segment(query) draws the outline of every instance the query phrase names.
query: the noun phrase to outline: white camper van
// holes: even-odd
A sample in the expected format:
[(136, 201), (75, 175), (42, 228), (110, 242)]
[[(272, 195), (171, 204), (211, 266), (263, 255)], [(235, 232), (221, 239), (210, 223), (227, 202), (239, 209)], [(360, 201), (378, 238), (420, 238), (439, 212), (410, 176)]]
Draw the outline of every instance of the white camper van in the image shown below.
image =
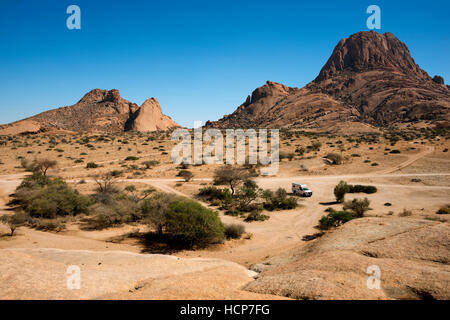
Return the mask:
[(312, 192), (310, 189), (309, 190), (305, 184), (296, 183), (292, 183), (292, 192), (296, 195), (298, 195), (304, 197), (310, 197), (312, 196)]

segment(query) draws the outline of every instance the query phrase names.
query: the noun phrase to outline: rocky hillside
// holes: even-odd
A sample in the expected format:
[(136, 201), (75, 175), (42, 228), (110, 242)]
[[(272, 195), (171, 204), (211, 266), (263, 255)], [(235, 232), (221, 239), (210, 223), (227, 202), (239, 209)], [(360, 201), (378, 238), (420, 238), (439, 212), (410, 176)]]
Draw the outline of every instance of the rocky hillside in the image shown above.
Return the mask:
[(371, 30), (370, 32), (360, 32), (340, 41), (315, 80), (300, 90), (269, 81), (263, 86), (255, 90), (236, 111), (215, 122), (207, 122), (206, 127), (230, 128), (235, 127), (277, 127), (322, 128), (329, 129), (349, 122), (362, 128), (412, 125), (421, 126), (440, 124), (448, 125), (450, 121), (450, 88), (445, 85), (442, 77), (438, 76), (432, 78), (415, 63), (406, 45), (390, 33), (380, 34)]
[(154, 98), (149, 99), (140, 107), (136, 104), (122, 98), (118, 90), (108, 90), (94, 89), (85, 95), (79, 102), (74, 105), (47, 111), (37, 115), (11, 124), (0, 126), (0, 134), (16, 134), (28, 132), (34, 132), (54, 130), (62, 130), (78, 132), (116, 132), (132, 130), (145, 132), (146, 131), (166, 130), (180, 126), (171, 119), (171, 118), (163, 114), (158, 101)]

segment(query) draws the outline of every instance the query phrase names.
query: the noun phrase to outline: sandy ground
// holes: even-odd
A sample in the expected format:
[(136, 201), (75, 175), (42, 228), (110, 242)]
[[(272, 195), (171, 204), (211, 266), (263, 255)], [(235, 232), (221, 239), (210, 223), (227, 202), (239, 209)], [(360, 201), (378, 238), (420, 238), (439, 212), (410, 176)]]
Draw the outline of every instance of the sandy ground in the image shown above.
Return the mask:
[[(82, 231), (70, 224), (68, 230), (58, 233), (43, 232), (21, 227), (13, 239), (4, 235), (0, 239), (0, 298), (49, 299), (99, 299), (104, 298), (127, 299), (270, 299), (278, 297), (241, 290), (254, 280), (247, 269), (270, 258), (302, 248), (307, 244), (301, 237), (317, 232), (316, 225), (326, 209), (334, 201), (333, 188), (341, 179), (353, 184), (359, 183), (375, 185), (380, 191), (371, 195), (347, 195), (348, 199), (365, 196), (370, 199), (372, 210), (367, 215), (377, 217), (397, 216), (405, 209), (412, 210), (412, 218), (422, 219), (436, 216), (436, 210), (450, 201), (450, 163), (448, 157), (442, 153), (443, 145), (425, 146), (421, 145), (413, 150), (408, 149), (411, 143), (401, 143), (402, 155), (383, 154), (384, 146), (376, 144), (371, 150), (367, 144), (360, 147), (361, 158), (350, 158), (343, 166), (328, 166), (319, 158), (282, 162), (278, 176), (255, 179), (260, 187), (270, 189), (285, 188), (289, 191), (292, 182), (306, 183), (314, 193), (313, 197), (299, 201), (301, 206), (295, 210), (267, 213), (270, 217), (268, 221), (245, 223), (240, 218), (221, 215), (223, 223), (237, 222), (245, 225), (247, 233), (251, 234), (250, 239), (233, 240), (205, 250), (183, 251), (171, 256), (142, 254), (143, 247), (132, 241), (113, 243), (109, 239), (134, 230), (135, 225), (92, 232)], [(166, 160), (161, 159), (161, 165), (140, 176), (126, 176), (122, 182), (156, 187), (162, 191), (192, 197), (199, 188), (211, 182), (211, 176), (214, 166), (192, 168), (196, 179), (177, 187), (176, 168)], [(13, 166), (6, 165), (0, 178), (0, 214), (7, 214), (5, 203), (25, 174)], [(88, 183), (79, 188), (90, 188), (89, 175), (96, 171), (87, 172), (83, 165), (75, 166), (66, 161), (58, 169), (58, 174), (75, 183), (84, 178)], [(84, 279), (82, 290), (68, 290), (65, 285), (66, 271), (68, 265), (79, 265)], [(97, 163), (108, 164), (108, 169), (121, 168), (125, 153), (107, 159), (95, 158)], [(14, 163), (10, 155), (4, 155), (3, 164)], [(363, 161), (369, 158), (380, 165), (372, 166)], [(5, 226), (0, 225), (0, 234), (6, 234), (7, 230)], [(422, 180), (412, 183), (413, 178)], [(384, 206), (388, 201), (392, 206)], [(170, 144), (164, 147), (169, 150)]]

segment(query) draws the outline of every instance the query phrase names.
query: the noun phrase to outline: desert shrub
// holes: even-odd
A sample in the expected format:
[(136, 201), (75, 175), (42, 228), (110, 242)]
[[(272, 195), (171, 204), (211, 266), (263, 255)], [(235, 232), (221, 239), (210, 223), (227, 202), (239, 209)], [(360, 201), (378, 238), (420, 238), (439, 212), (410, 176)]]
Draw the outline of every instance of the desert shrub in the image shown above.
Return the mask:
[(259, 221), (264, 221), (270, 218), (268, 217), (270, 216), (262, 214), (259, 210), (255, 210), (251, 212), (250, 212), (245, 219), (246, 222)]
[(400, 217), (405, 217), (410, 216), (412, 215), (412, 211), (410, 210), (405, 209), (400, 213), (399, 214)]
[(27, 177), (23, 179), (21, 183), (16, 189), (16, 193), (14, 197), (15, 199), (18, 192), (23, 190), (26, 191), (30, 191), (26, 189), (33, 189), (43, 187), (51, 183), (52, 180), (50, 178), (39, 173), (33, 173), (32, 175)]
[(89, 214), (93, 216), (89, 221), (89, 227), (93, 229), (97, 229), (99, 230), (122, 224), (123, 221), (121, 216), (116, 211), (112, 205), (108, 205), (101, 203), (97, 203), (89, 208)]
[(322, 146), (322, 143), (318, 141), (315, 141), (312, 143), (313, 144), (307, 147), (315, 151), (319, 151)]
[(191, 165), (186, 163), (182, 163), (176, 168), (180, 169), (184, 169), (185, 170), (189, 168), (190, 166)]
[(24, 158), (21, 158), (20, 161), (21, 167), (27, 170), (28, 171), (32, 171), (29, 168), (30, 165), (28, 159)]
[(139, 157), (133, 156), (129, 156), (125, 158), (125, 161), (135, 161), (139, 160)]
[(295, 157), (295, 153), (290, 152), (286, 152), (283, 151), (279, 152), (279, 158), (280, 160), (287, 159), (290, 161)]
[(330, 213), (327, 215), (322, 217), (319, 221), (319, 228), (325, 230), (337, 227), (355, 218), (355, 217), (351, 212), (343, 211), (335, 211), (333, 208)]
[(193, 176), (193, 173), (191, 171), (185, 170), (180, 170), (178, 174), (179, 177), (181, 177), (187, 182), (191, 180)]
[(146, 167), (144, 168), (149, 169), (159, 164), (159, 161), (153, 160), (148, 160), (150, 161), (145, 161), (141, 163)]
[(340, 181), (338, 185), (336, 185), (334, 189), (334, 193), (337, 202), (341, 203), (343, 202), (345, 198), (345, 194), (349, 192), (350, 188), (350, 186), (344, 181)]
[(402, 152), (400, 150), (396, 149), (392, 150), (388, 153), (393, 154), (399, 154)]
[(301, 147), (297, 147), (295, 151), (297, 153), (301, 156), (303, 156), (305, 152), (305, 148), (300, 146)]
[(87, 197), (79, 194), (77, 190), (70, 188), (63, 180), (58, 178), (50, 179), (41, 174), (34, 174), (33, 176), (26, 178), (16, 190), (14, 194), (12, 203), (16, 205), (21, 209), (32, 217), (51, 218), (55, 218), (59, 216), (76, 215), (87, 211), (88, 206), (93, 202)]
[(217, 199), (222, 200), (227, 197), (227, 194), (230, 193), (228, 189), (221, 189), (214, 186), (206, 186), (208, 187), (201, 188), (199, 191), (198, 196), (204, 198), (209, 201)]
[(349, 185), (349, 189), (348, 193), (361, 193), (372, 194), (377, 192), (377, 188), (375, 186), (365, 185)]
[(227, 224), (229, 225), (225, 225), (225, 235), (227, 239), (239, 239), (245, 232), (245, 226), (241, 224)]
[(183, 243), (191, 247), (196, 246), (203, 247), (211, 244), (223, 242), (224, 236), (224, 227), (219, 218), (218, 213), (202, 206), (202, 205), (194, 201), (187, 199), (178, 199), (169, 205), (169, 209), (166, 215), (165, 231), (168, 236), (179, 243)]
[(32, 228), (43, 231), (54, 231), (59, 232), (65, 229), (66, 227), (65, 223), (60, 219), (32, 219), (32, 220), (29, 225)]
[(343, 159), (341, 155), (336, 153), (329, 153), (324, 157), (332, 162), (330, 163), (334, 165), (338, 165), (342, 164)]
[(450, 205), (446, 205), (448, 206), (444, 206), (439, 209), (436, 213), (439, 214), (450, 214)]
[(323, 232), (317, 232), (319, 233), (315, 233), (311, 235), (306, 235), (302, 237), (302, 240), (305, 241), (311, 241), (318, 238), (322, 237), (325, 233)]
[(118, 177), (122, 176), (123, 172), (122, 170), (112, 170), (111, 172), (111, 176), (114, 177)]
[(355, 216), (356, 217), (363, 217), (365, 212), (366, 212), (370, 209), (369, 204), (370, 206), (370, 201), (366, 198), (362, 199), (353, 199), (352, 201), (348, 201), (344, 202), (343, 210), (350, 210)]
[(90, 169), (94, 168), (98, 168), (100, 166), (94, 162), (89, 162), (86, 164), (86, 168)]
[(99, 187), (96, 189), (94, 194), (92, 194), (92, 198), (96, 201), (95, 202), (104, 204), (109, 205), (113, 204), (115, 200), (116, 196), (117, 196), (121, 193), (120, 189), (115, 186), (110, 186), (107, 188), (103, 189)]
[(297, 198), (293, 197), (288, 197), (285, 189), (279, 188), (275, 193), (270, 190), (264, 190), (262, 197), (265, 199), (264, 206), (265, 209), (270, 211), (277, 210), (288, 210), (296, 208), (298, 205)]

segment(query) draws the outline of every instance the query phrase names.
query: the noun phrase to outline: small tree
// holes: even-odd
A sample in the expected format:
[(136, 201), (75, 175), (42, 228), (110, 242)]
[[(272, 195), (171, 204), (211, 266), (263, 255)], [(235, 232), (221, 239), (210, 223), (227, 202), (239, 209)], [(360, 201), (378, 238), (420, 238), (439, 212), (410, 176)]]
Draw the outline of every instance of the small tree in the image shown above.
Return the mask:
[(261, 190), (254, 181), (250, 180), (246, 180), (243, 185), (237, 192), (237, 197), (239, 204), (239, 208), (242, 210), (247, 210), (251, 203), (259, 197), (261, 193)]
[(354, 199), (351, 201), (346, 201), (343, 206), (344, 210), (350, 210), (357, 217), (363, 217), (365, 212), (366, 212), (371, 209), (369, 208), (370, 202), (367, 198), (363, 198), (365, 199)]
[(57, 163), (58, 162), (54, 160), (44, 159), (36, 160), (38, 159), (34, 160), (30, 167), (33, 172), (39, 172), (44, 176), (46, 176), (47, 172), (50, 168), (52, 168), (56, 167)]
[(345, 195), (345, 194), (349, 192), (350, 188), (348, 184), (344, 181), (340, 181), (338, 185), (336, 185), (334, 189), (334, 193), (337, 202), (341, 203), (344, 201)]
[(141, 203), (140, 207), (145, 222), (155, 228), (158, 234), (161, 235), (163, 231), (166, 224), (166, 217), (168, 213), (170, 204), (175, 201), (177, 197), (169, 194), (163, 193), (158, 193), (153, 197), (145, 200)]
[(91, 176), (95, 182), (98, 186), (98, 191), (104, 193), (108, 192), (116, 188), (114, 187), (115, 181), (115, 175), (111, 172), (106, 172), (104, 173)]
[(0, 221), (6, 224), (10, 229), (10, 234), (11, 238), (13, 236), (16, 229), (21, 226), (25, 224), (29, 220), (29, 216), (26, 213), (22, 212), (17, 212), (17, 213), (10, 215), (5, 215), (1, 217), (0, 216)]
[(126, 192), (130, 194), (130, 196), (134, 202), (139, 202), (146, 199), (146, 198), (154, 192), (155, 192), (155, 189), (154, 188), (150, 188), (146, 189), (141, 192), (138, 192), (137, 188), (133, 185), (129, 185), (124, 188), (124, 189)]
[(232, 167), (231, 165), (225, 165), (215, 170), (214, 175), (214, 185), (229, 185), (231, 190), (232, 195), (234, 196), (235, 190), (238, 186), (248, 180), (251, 174), (245, 169)]

